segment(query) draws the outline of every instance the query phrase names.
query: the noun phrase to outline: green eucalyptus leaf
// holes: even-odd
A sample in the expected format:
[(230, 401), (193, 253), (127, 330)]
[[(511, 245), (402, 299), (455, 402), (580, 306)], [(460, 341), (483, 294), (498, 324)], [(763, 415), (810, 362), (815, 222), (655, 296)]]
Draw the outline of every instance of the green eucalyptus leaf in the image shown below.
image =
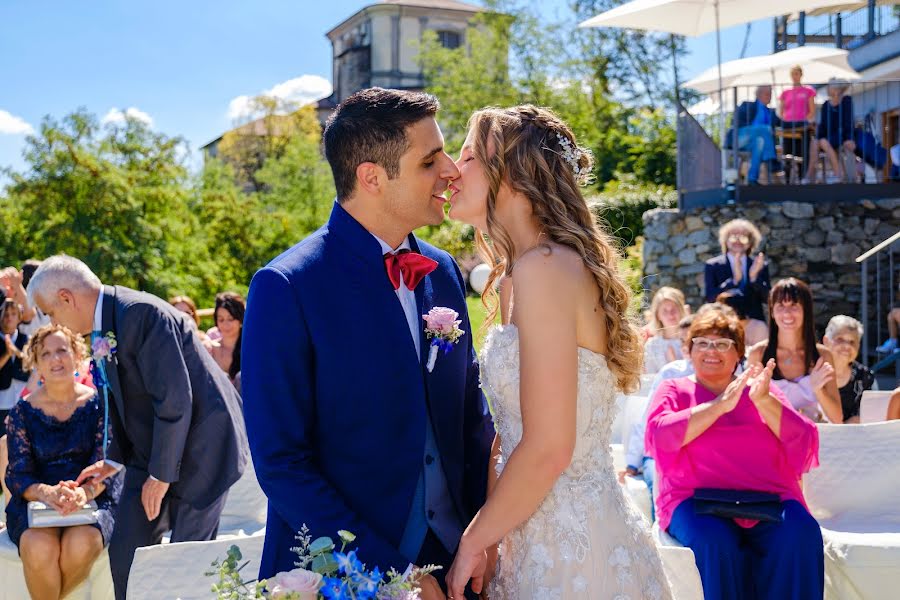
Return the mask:
[(311, 556), (316, 556), (325, 553), (329, 553), (333, 551), (335, 547), (334, 543), (329, 537), (320, 537), (311, 543), (309, 547), (309, 552)]
[(338, 568), (338, 564), (337, 563), (331, 554), (320, 554), (313, 559), (311, 567), (314, 572), (327, 576), (329, 576), (337, 572)]

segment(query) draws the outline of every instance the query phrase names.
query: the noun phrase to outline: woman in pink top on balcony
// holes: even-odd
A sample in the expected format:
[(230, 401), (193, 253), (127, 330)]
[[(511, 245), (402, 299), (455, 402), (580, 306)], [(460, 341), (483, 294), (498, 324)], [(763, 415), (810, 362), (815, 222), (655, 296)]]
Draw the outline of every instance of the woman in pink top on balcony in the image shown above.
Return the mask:
[[(799, 482), (803, 473), (818, 465), (818, 432), (814, 424), (794, 410), (777, 387), (769, 385), (776, 364), (754, 365), (735, 378), (734, 372), (744, 352), (743, 330), (736, 318), (712, 311), (694, 318), (688, 337), (694, 376), (662, 382), (651, 401), (645, 439), (648, 454), (656, 460), (658, 484), (656, 511), (659, 527), (693, 550), (706, 597), (718, 600), (788, 598), (795, 600), (822, 600), (824, 591), (823, 543), (820, 528), (806, 507)], [(702, 498), (735, 496), (749, 498), (748, 492), (769, 492), (767, 520), (751, 520), (744, 505), (718, 503), (713, 509)]]
[(815, 98), (816, 92), (814, 88), (801, 84), (803, 73), (801, 65), (795, 65), (790, 72), (793, 85), (783, 91), (779, 97), (779, 106), (785, 134), (783, 142), (784, 153), (801, 156), (806, 170), (806, 175), (802, 178), (801, 183), (807, 183), (813, 180), (815, 176), (815, 156), (811, 156), (811, 149), (815, 149), (809, 125), (816, 122)]

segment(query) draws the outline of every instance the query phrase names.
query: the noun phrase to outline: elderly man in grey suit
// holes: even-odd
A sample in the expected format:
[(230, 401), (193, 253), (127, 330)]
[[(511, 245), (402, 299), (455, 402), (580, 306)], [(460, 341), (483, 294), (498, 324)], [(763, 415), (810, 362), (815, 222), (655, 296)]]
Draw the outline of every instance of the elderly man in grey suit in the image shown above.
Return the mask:
[(105, 459), (89, 467), (77, 478), (79, 483), (92, 478), (106, 479), (125, 466), (125, 483), (109, 554), (117, 600), (125, 600), (128, 577), (136, 548), (160, 543), (164, 533), (170, 529), (172, 542), (210, 540), (216, 537), (219, 519), (229, 487), (242, 475), (248, 453), (240, 396), (205, 348), (184, 315), (153, 295), (118, 286), (103, 286), (97, 276), (80, 260), (63, 255), (47, 258), (33, 276), (28, 289), (29, 300), (57, 323), (96, 339), (116, 340), (115, 356), (94, 357), (108, 400), (112, 436)]

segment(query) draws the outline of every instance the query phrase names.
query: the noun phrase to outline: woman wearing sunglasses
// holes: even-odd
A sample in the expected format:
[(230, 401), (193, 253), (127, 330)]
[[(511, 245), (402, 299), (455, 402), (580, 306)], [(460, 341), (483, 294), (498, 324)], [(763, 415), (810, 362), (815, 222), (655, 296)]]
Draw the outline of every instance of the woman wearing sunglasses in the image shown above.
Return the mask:
[(660, 528), (693, 550), (706, 598), (747, 600), (785, 597), (786, 589), (793, 600), (822, 600), (824, 591), (824, 561), (821, 529), (806, 507), (800, 484), (801, 475), (818, 465), (818, 432), (815, 425), (794, 410), (777, 387), (770, 384), (775, 362), (753, 365), (739, 375), (734, 374), (744, 351), (744, 335), (739, 320), (716, 310), (695, 317), (688, 334), (689, 356), (695, 375), (662, 382), (651, 400), (645, 440), (648, 453), (657, 463), (656, 513)]
[(733, 290), (742, 306), (740, 312), (749, 318), (765, 323), (763, 307), (768, 297), (770, 285), (768, 262), (762, 252), (752, 255), (754, 249), (758, 247), (761, 239), (761, 233), (753, 224), (744, 219), (735, 219), (722, 226), (719, 231), (719, 238), (722, 254), (707, 261), (705, 267), (705, 294), (706, 302), (715, 302), (720, 293)]

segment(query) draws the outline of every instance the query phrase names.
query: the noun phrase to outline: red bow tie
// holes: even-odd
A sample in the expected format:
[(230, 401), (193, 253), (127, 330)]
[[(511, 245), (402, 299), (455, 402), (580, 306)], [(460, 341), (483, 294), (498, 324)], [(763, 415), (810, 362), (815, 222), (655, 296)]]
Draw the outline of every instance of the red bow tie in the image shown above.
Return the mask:
[(422, 255), (403, 248), (396, 253), (385, 253), (384, 260), (387, 274), (395, 290), (399, 289), (401, 282), (401, 273), (403, 282), (408, 289), (414, 290), (421, 280), (437, 268), (437, 262)]

